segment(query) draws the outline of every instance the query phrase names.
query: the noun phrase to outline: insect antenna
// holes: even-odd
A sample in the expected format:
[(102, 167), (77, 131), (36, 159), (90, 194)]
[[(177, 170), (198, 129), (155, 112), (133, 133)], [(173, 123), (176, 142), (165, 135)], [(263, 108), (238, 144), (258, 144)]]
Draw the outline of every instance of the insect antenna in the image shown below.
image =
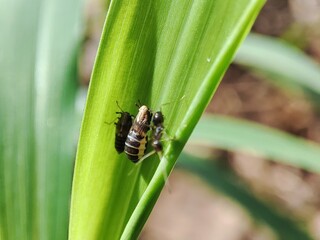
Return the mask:
[(180, 99), (176, 99), (165, 103), (161, 104), (160, 109), (161, 112), (162, 110), (162, 108), (163, 106), (171, 104), (175, 102), (179, 102), (183, 100), (185, 97), (185, 95), (183, 95)]
[(137, 103), (134, 104), (138, 107), (139, 108), (143, 105), (140, 100), (139, 98)]
[[(121, 111), (122, 112), (116, 112), (116, 114), (120, 114), (124, 113), (123, 109), (121, 108), (117, 100), (116, 103), (118, 107)], [(115, 123), (115, 122), (118, 117), (117, 117), (110, 122), (105, 121), (104, 123), (110, 125), (113, 123)], [(132, 115), (131, 115), (132, 117), (134, 116)]]
[[(121, 112), (125, 112), (123, 110), (120, 106), (117, 100), (116, 103), (118, 107), (121, 111)], [(118, 111), (117, 113), (119, 113)]]

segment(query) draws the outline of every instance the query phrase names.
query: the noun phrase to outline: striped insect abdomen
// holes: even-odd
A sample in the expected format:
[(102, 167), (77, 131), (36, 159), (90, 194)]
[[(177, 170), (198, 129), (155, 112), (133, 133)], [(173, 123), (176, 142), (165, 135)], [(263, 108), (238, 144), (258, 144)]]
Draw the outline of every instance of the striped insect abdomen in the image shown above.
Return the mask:
[(130, 160), (135, 163), (139, 161), (139, 159), (141, 159), (145, 153), (148, 140), (147, 135), (148, 130), (149, 131), (150, 127), (151, 115), (152, 117), (150, 110), (145, 106), (141, 106), (132, 126), (126, 139), (125, 145), (125, 149), (124, 150), (129, 160)]
[(139, 161), (140, 157), (141, 159), (145, 153), (147, 145), (148, 139), (147, 135), (143, 136), (142, 136), (138, 134), (134, 131), (130, 131), (127, 137), (127, 139), (125, 143), (125, 152), (127, 155), (128, 159), (135, 163)]

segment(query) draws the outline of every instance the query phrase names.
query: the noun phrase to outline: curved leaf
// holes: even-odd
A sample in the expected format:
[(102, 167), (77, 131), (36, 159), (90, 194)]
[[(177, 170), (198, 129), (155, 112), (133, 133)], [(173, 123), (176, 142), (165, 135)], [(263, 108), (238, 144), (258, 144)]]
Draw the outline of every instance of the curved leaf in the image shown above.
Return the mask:
[(286, 80), (286, 83), (296, 84), (305, 88), (314, 93), (320, 94), (320, 65), (317, 63), (303, 52), (297, 48), (282, 40), (257, 34), (250, 34), (239, 49), (234, 59), (235, 63), (249, 67), (278, 80)]
[(68, 211), (70, 198), (73, 162), (75, 151), (75, 131), (77, 126), (75, 116), (75, 94), (77, 86), (76, 64), (76, 56), (80, 39), (80, 25), (82, 1), (74, 0), (66, 2), (53, 0), (35, 1), (31, 2), (18, 0), (11, 1), (0, 0), (0, 27), (1, 31), (0, 46), (0, 67), (1, 77), (0, 100), (0, 216), (0, 239), (12, 240), (21, 239), (67, 239)]
[[(111, 2), (92, 76), (81, 132), (77, 155), (73, 186), (69, 235), (71, 240), (78, 239), (136, 239), (140, 232), (164, 184), (163, 170), (168, 174), (173, 167), (178, 156), (218, 85), (237, 48), (249, 30), (259, 10), (263, 6), (264, 0), (247, 0), (233, 1), (229, 0), (179, 1), (159, 0), (147, 2), (120, 0)], [(127, 160), (124, 154), (118, 155), (114, 148), (114, 126), (105, 123), (113, 120), (118, 109), (115, 102), (119, 101), (121, 108), (135, 115), (137, 111), (135, 104), (139, 100), (155, 111), (161, 109), (166, 117), (165, 124), (168, 135), (175, 139), (166, 143), (164, 155), (158, 169), (159, 157), (154, 156), (137, 166)]]
[(320, 152), (320, 146), (317, 144), (268, 127), (251, 122), (218, 115), (206, 115), (200, 120), (191, 137), (191, 141), (198, 141), (205, 142), (211, 146), (231, 150), (239, 150), (259, 154), (277, 161), (281, 161), (288, 164), (314, 172), (320, 172), (320, 164), (319, 160)]

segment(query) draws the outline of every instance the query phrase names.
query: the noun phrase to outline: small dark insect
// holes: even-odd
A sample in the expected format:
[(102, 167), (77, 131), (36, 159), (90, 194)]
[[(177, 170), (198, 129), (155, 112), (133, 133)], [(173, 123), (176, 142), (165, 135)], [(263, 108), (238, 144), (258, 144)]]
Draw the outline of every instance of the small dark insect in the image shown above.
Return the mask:
[(128, 134), (132, 125), (132, 120), (133, 116), (128, 112), (124, 112), (120, 107), (118, 103), (119, 102), (116, 102), (118, 106), (121, 111), (120, 112), (116, 112), (116, 114), (120, 114), (119, 118), (118, 116), (118, 121), (114, 123), (116, 125), (115, 142), (115, 148), (119, 154), (123, 152), (125, 147), (125, 143)]
[(164, 117), (161, 111), (156, 111), (158, 112), (155, 112), (152, 120), (153, 126), (152, 145), (152, 146), (157, 153), (161, 153), (163, 149), (163, 144), (162, 146), (161, 139), (163, 134), (164, 128), (163, 124), (164, 120)]
[[(163, 146), (161, 141), (163, 141), (162, 137), (164, 132), (164, 124), (163, 126), (164, 120), (164, 116), (161, 111), (158, 111), (154, 113), (151, 121), (152, 125), (151, 127), (152, 129), (151, 144), (154, 150), (143, 156), (139, 161), (139, 163), (140, 163), (147, 158), (152, 155), (156, 153), (158, 154), (160, 160), (162, 157)], [(168, 176), (164, 168), (161, 170), (166, 184), (168, 184), (167, 180)], [(168, 139), (171, 140), (173, 139)]]
[[(164, 116), (161, 110), (161, 107), (168, 104), (172, 103), (173, 102), (169, 102), (162, 104), (160, 108), (160, 111), (155, 112), (152, 119), (152, 143), (151, 143), (154, 150), (146, 155), (145, 156), (147, 157), (157, 152), (161, 160), (162, 155), (163, 147), (161, 140), (162, 141), (163, 140), (162, 138), (164, 130), (164, 124), (163, 126), (164, 120)], [(183, 96), (182, 98), (177, 101), (180, 101), (185, 97)], [(172, 138), (170, 138), (166, 140), (172, 140)]]
[(132, 162), (137, 163), (143, 156), (145, 154), (147, 142), (148, 142), (148, 138), (147, 134), (150, 129), (150, 124), (152, 116), (152, 114), (148, 107), (144, 105), (140, 107), (141, 106), (137, 105), (139, 107), (139, 111), (131, 127), (126, 139), (125, 144), (125, 148), (124, 150), (127, 156)]

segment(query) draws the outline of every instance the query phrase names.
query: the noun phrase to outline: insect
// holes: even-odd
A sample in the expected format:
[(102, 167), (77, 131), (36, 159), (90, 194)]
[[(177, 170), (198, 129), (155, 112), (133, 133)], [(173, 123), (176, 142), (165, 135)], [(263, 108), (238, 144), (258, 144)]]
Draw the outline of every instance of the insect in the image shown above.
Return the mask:
[[(165, 133), (164, 122), (164, 116), (161, 110), (162, 106), (172, 103), (168, 102), (161, 105), (160, 110), (154, 113), (145, 105), (141, 106), (141, 104), (135, 104), (139, 107), (139, 112), (135, 119), (133, 124), (130, 130), (125, 143), (125, 152), (127, 156), (132, 162), (137, 163), (141, 163), (142, 161), (155, 153), (158, 153), (160, 159), (162, 158), (162, 154), (163, 148), (162, 141), (169, 140), (170, 142), (174, 138), (163, 139), (163, 134)], [(145, 153), (148, 141), (148, 131), (152, 128), (151, 143), (154, 150), (146, 154)], [(185, 97), (183, 96), (179, 101)]]
[(128, 134), (132, 125), (132, 120), (133, 116), (128, 112), (124, 112), (119, 105), (117, 101), (116, 102), (118, 106), (121, 111), (120, 112), (116, 112), (116, 114), (120, 114), (119, 118), (118, 116), (118, 121), (114, 123), (116, 125), (115, 142), (115, 148), (119, 154), (123, 152), (125, 147), (125, 143)]
[[(139, 160), (139, 164), (140, 163), (147, 158), (152, 155), (156, 153), (158, 153), (160, 160), (162, 157), (163, 146), (162, 143), (163, 139), (162, 138), (164, 131), (164, 125), (163, 127), (164, 120), (164, 116), (161, 111), (158, 111), (154, 113), (151, 120), (151, 124), (150, 128), (152, 129), (151, 142), (151, 144), (154, 150), (153, 150), (147, 154), (142, 156)], [(172, 140), (171, 138), (168, 140)]]
[(163, 144), (162, 146), (161, 139), (163, 134), (164, 128), (163, 124), (164, 120), (164, 117), (161, 111), (158, 111), (154, 113), (152, 121), (153, 125), (153, 129), (152, 142), (152, 146), (157, 153), (161, 153), (163, 149)]
[[(158, 111), (153, 114), (151, 122), (152, 126), (151, 127), (152, 129), (151, 144), (154, 150), (143, 156), (139, 161), (140, 164), (143, 160), (156, 153), (159, 155), (159, 159), (163, 158), (162, 157), (163, 146), (161, 141), (163, 141), (162, 137), (164, 132), (164, 124), (163, 126), (164, 120), (164, 116), (161, 111)], [(168, 176), (162, 164), (162, 173), (166, 184), (168, 184), (167, 180)], [(171, 138), (168, 140), (172, 140)]]
[[(161, 155), (163, 148), (162, 142), (161, 142), (163, 134), (164, 130), (165, 131), (163, 123), (164, 123), (164, 116), (161, 110), (161, 107), (162, 107), (171, 103), (173, 102), (168, 102), (161, 105), (160, 110), (160, 111), (155, 112), (152, 119), (153, 126), (152, 127), (153, 131), (152, 140), (152, 146), (154, 149), (154, 150), (150, 155), (156, 152), (157, 152), (161, 160)], [(184, 96), (177, 101), (180, 101), (186, 96)], [(170, 138), (166, 140), (172, 140), (174, 139)]]
[(139, 106), (139, 111), (130, 129), (125, 142), (125, 146), (124, 150), (127, 156), (132, 162), (136, 163), (143, 157), (145, 153), (148, 140), (148, 138), (147, 134), (150, 129), (150, 123), (152, 118), (152, 114), (150, 110), (147, 106), (143, 105), (141, 106), (137, 104), (138, 108)]

